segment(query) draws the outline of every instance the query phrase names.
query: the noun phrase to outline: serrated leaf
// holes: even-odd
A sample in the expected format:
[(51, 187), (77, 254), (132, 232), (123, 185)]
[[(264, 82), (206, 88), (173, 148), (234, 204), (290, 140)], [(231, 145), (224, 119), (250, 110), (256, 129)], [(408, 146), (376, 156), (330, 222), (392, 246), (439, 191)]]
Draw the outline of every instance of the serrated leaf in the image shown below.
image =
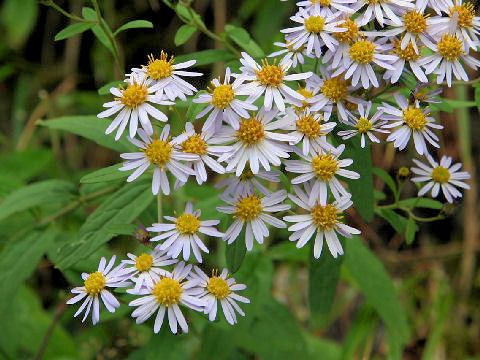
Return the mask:
[(114, 36), (115, 36), (122, 31), (129, 29), (138, 28), (153, 28), (153, 24), (149, 21), (145, 20), (134, 20), (128, 22), (121, 26), (114, 32)]
[(246, 254), (245, 233), (245, 227), (240, 234), (234, 242), (226, 246), (226, 254), (225, 252), (226, 258), (227, 266), (232, 274), (236, 272), (240, 269), (241, 265), (242, 264)]
[(396, 197), (397, 192), (397, 188), (394, 180), (385, 170), (378, 168), (372, 168), (373, 174), (374, 174), (382, 179), (387, 185), (391, 190)]
[(253, 40), (248, 32), (242, 28), (229, 24), (225, 26), (225, 31), (228, 36), (238, 45), (253, 57), (264, 57), (265, 55), (263, 51), (259, 45)]
[(397, 204), (410, 208), (414, 208), (418, 207), (421, 208), (426, 208), (438, 210), (442, 209), (444, 205), (440, 202), (436, 200), (428, 198), (411, 198), (407, 199), (401, 200)]
[(80, 183), (95, 183), (112, 181), (121, 179), (125, 178), (129, 176), (129, 172), (121, 171), (119, 169), (123, 164), (117, 164), (112, 166), (95, 171), (84, 176), (80, 179)]
[[(98, 40), (113, 54), (114, 50), (108, 36), (105, 32), (103, 28), (98, 24), (92, 27), (92, 31)], [(94, 9), (87, 7), (82, 7), (82, 15), (85, 19), (93, 21), (98, 21), (97, 15)], [(109, 29), (108, 25), (102, 18), (103, 25), (108, 29)]]
[(126, 87), (126, 83), (124, 81), (118, 80), (117, 81), (113, 81), (106, 84), (98, 89), (98, 94), (101, 95), (110, 95), (110, 89), (113, 87), (117, 87), (122, 86)]
[(90, 29), (96, 25), (94, 23), (80, 22), (68, 26), (55, 35), (54, 41), (58, 41), (63, 40), (84, 32)]
[(188, 41), (192, 35), (196, 32), (197, 28), (197, 27), (193, 25), (185, 24), (180, 27), (177, 32), (175, 36), (174, 41), (175, 45), (178, 46), (182, 45)]
[(200, 51), (185, 55), (179, 56), (176, 59), (176, 63), (184, 62), (192, 59), (196, 60), (196, 66), (206, 65), (208, 64), (225, 61), (229, 61), (235, 59), (235, 56), (229, 52), (224, 50), (218, 50), (213, 49), (207, 50)]
[(411, 244), (414, 240), (415, 238), (415, 234), (418, 228), (414, 219), (410, 217), (407, 222), (405, 233), (406, 242), (407, 244)]
[(138, 180), (124, 186), (109, 197), (88, 217), (78, 232), (78, 239), (61, 250), (62, 254), (59, 263), (55, 265), (62, 269), (66, 269), (70, 267), (80, 260), (85, 258), (94, 252), (101, 246), (110, 240), (115, 235), (107, 228), (113, 224), (130, 224), (145, 210), (155, 197), (151, 194), (151, 181), (146, 181)]
[(46, 180), (28, 185), (13, 192), (4, 198), (0, 204), (0, 221), (13, 214), (33, 207), (49, 203), (60, 202), (66, 202), (75, 198), (76, 189), (72, 183), (61, 180)]
[(367, 300), (373, 307), (387, 327), (389, 333), (401, 344), (406, 344), (410, 338), (410, 331), (408, 326), (407, 319), (404, 309), (400, 305), (394, 285), (383, 265), (377, 258), (363, 243), (358, 237), (354, 236), (345, 240), (345, 256), (344, 263), (350, 275), (356, 282)]
[(68, 131), (86, 138), (93, 141), (102, 146), (109, 148), (118, 152), (130, 152), (135, 151), (135, 147), (123, 136), (117, 142), (112, 135), (107, 136), (105, 133), (106, 128), (108, 127), (112, 120), (98, 118), (94, 115), (86, 115), (84, 116), (68, 116), (56, 118), (44, 121), (42, 120), (38, 121), (37, 124), (45, 126), (51, 129)]

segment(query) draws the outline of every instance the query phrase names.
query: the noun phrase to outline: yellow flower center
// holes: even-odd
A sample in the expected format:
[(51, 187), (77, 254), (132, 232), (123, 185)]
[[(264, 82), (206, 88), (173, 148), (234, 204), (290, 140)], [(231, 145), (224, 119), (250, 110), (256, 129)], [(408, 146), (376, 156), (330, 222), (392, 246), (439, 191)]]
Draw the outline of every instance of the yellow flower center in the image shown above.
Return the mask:
[(348, 19), (343, 23), (337, 26), (340, 28), (346, 28), (347, 30), (348, 31), (334, 33), (334, 38), (340, 42), (346, 42), (352, 44), (358, 37), (358, 25), (353, 21), (349, 19)]
[(407, 177), (410, 175), (410, 170), (406, 167), (401, 167), (398, 171), (399, 176), (402, 177), (406, 178)]
[(364, 64), (372, 62), (374, 57), (374, 53), (376, 46), (371, 42), (367, 40), (360, 40), (351, 45), (349, 53), (351, 58), (355, 61), (359, 63)]
[(323, 17), (319, 16), (311, 16), (305, 20), (305, 27), (308, 32), (316, 34), (320, 33), (323, 29), (325, 24), (325, 20)]
[(320, 122), (315, 119), (312, 115), (305, 115), (307, 116), (303, 116), (298, 120), (296, 122), (296, 127), (298, 131), (299, 131), (308, 137), (312, 137), (313, 138), (322, 135)]
[(403, 119), (408, 127), (409, 127), (413, 130), (414, 130), (418, 131), (423, 130), (427, 123), (427, 121), (426, 117), (422, 111), (421, 109), (415, 108), (409, 108), (405, 110), (403, 110)]
[(243, 180), (248, 180), (254, 177), (254, 175), (250, 168), (245, 168), (240, 176), (240, 179)]
[(461, 5), (457, 5), (451, 8), (450, 7), (450, 11), (449, 16), (452, 18), (456, 11), (458, 14), (458, 26), (463, 27), (473, 27), (472, 22), (475, 16), (475, 7), (473, 3), (469, 2)]
[(338, 170), (338, 162), (334, 157), (329, 154), (322, 154), (312, 158), (312, 164), (313, 170), (317, 177), (318, 178), (324, 181), (329, 181), (335, 174)]
[(424, 15), (421, 13), (416, 11), (412, 11), (405, 14), (404, 17), (405, 29), (410, 33), (417, 34), (425, 32), (427, 28), (427, 23), (426, 21), (429, 16), (430, 15)]
[(329, 6), (331, 4), (331, 0), (310, 0), (311, 3), (314, 4), (318, 3), (322, 6)]
[[(418, 60), (421, 56), (415, 52), (415, 50), (412, 43), (410, 41), (403, 51), (401, 48), (401, 41), (397, 40), (394, 40), (394, 49), (393, 53), (397, 54), (400, 58), (406, 61), (413, 61)], [(419, 47), (419, 53), (420, 51), (422, 47)]]
[(234, 98), (235, 97), (235, 93), (230, 84), (223, 84), (216, 87), (215, 87), (212, 93), (212, 99), (211, 104), (219, 108), (224, 109), (229, 106), (231, 102)]
[(178, 280), (175, 280), (167, 277), (163, 277), (160, 281), (156, 283), (153, 289), (152, 293), (156, 298), (157, 303), (164, 306), (169, 306), (175, 304), (179, 302), (183, 291)]
[[(310, 91), (300, 87), (296, 92), (304, 96), (306, 100), (307, 99), (313, 97), (313, 92)], [(294, 106), (295, 109), (300, 110), (304, 109), (307, 107), (311, 105), (307, 102), (308, 101), (302, 100), (302, 106)]]
[(243, 142), (245, 146), (252, 145), (257, 143), (261, 141), (265, 136), (264, 129), (262, 122), (253, 117), (249, 119), (243, 119), (240, 124), (239, 130), (237, 130), (236, 135), (239, 140)]
[(462, 42), (454, 36), (448, 35), (443, 35), (441, 40), (438, 42), (437, 46), (438, 50), (443, 57), (444, 58), (450, 61), (457, 60), (460, 56), (464, 54), (463, 50), (462, 52), (463, 46)]
[(135, 266), (140, 272), (147, 271), (151, 268), (153, 262), (153, 258), (151, 255), (144, 253), (142, 254), (136, 258), (136, 262)]
[(184, 152), (191, 153), (199, 155), (203, 155), (207, 153), (207, 149), (208, 147), (205, 141), (201, 136), (200, 134), (196, 134), (189, 137), (181, 144), (182, 150)]
[(197, 232), (200, 226), (200, 222), (197, 217), (191, 214), (187, 213), (183, 213), (180, 217), (177, 218), (176, 225), (177, 230), (182, 234), (189, 234), (191, 235)]
[(340, 76), (325, 80), (321, 88), (321, 92), (333, 102), (336, 103), (346, 98), (348, 94), (348, 82), (344, 80), (341, 76)]
[(334, 228), (338, 218), (337, 210), (332, 204), (328, 204), (324, 206), (318, 204), (311, 209), (311, 214), (313, 218), (314, 222), (320, 230), (326, 231), (330, 230)]
[(366, 0), (364, 1), (368, 4), (377, 4), (385, 2), (387, 2), (390, 0)]
[(209, 279), (209, 281), (207, 285), (207, 290), (217, 298), (222, 299), (228, 296), (231, 292), (230, 288), (226, 281), (220, 277), (214, 276)]
[(93, 296), (97, 295), (104, 289), (106, 282), (105, 276), (100, 272), (98, 270), (97, 272), (91, 273), (88, 278), (84, 281), (85, 291), (88, 295)]
[(135, 83), (129, 84), (126, 89), (124, 89), (122, 93), (122, 97), (118, 98), (115, 98), (115, 100), (119, 100), (127, 107), (131, 109), (135, 109), (146, 101), (148, 95), (148, 91), (146, 87), (140, 84)]
[(151, 142), (148, 146), (144, 151), (151, 164), (154, 164), (162, 168), (170, 161), (171, 155), (173, 150), (171, 145), (166, 141), (157, 139)]
[(359, 133), (362, 133), (360, 134), (366, 133), (371, 130), (372, 126), (372, 125), (368, 119), (361, 117), (360, 117), (357, 124), (357, 128)]
[(173, 65), (174, 59), (173, 55), (168, 61), (168, 56), (165, 52), (161, 51), (160, 58), (158, 59), (154, 58), (152, 54), (148, 56), (149, 62), (146, 67), (147, 71), (147, 75), (156, 80), (164, 79), (168, 77), (172, 74), (173, 70), (172, 63)]
[(245, 222), (257, 218), (260, 213), (263, 209), (261, 205), (261, 200), (258, 196), (254, 194), (240, 199), (236, 205), (236, 211), (235, 216), (241, 218)]
[(261, 70), (256, 71), (257, 79), (261, 84), (265, 86), (278, 87), (282, 84), (285, 73), (280, 65), (276, 65), (276, 58), (271, 66), (266, 59), (262, 59), (262, 66)]
[(448, 169), (445, 168), (441, 166), (437, 166), (439, 167), (434, 168), (432, 172), (432, 179), (436, 182), (443, 184), (448, 182), (451, 176), (448, 170)]

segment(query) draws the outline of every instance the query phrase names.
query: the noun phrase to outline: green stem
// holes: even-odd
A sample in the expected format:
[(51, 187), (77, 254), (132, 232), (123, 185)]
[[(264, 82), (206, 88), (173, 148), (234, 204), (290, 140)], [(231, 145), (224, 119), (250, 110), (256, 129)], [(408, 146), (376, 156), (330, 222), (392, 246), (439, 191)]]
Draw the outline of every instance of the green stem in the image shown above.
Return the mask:
[(161, 223), (162, 221), (163, 214), (162, 213), (163, 209), (162, 208), (162, 194), (161, 189), (158, 193), (157, 198), (157, 205), (158, 219), (158, 223)]
[(55, 9), (63, 15), (73, 20), (80, 22), (92, 23), (96, 24), (99, 23), (98, 21), (90, 20), (79, 17), (66, 11), (59, 6), (52, 0), (46, 0), (44, 1), (40, 1), (40, 4), (51, 7)]

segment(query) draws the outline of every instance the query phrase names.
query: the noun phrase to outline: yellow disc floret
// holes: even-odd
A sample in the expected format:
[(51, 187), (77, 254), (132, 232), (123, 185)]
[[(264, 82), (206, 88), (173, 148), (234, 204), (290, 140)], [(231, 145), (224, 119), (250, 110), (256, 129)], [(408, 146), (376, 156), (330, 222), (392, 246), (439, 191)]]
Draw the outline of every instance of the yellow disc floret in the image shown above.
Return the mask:
[(160, 58), (157, 59), (153, 57), (153, 55), (148, 56), (149, 63), (146, 67), (147, 75), (156, 80), (164, 79), (172, 75), (173, 69), (172, 65), (174, 61), (173, 55), (168, 61), (168, 56), (165, 52), (161, 51)]
[(313, 4), (319, 3), (322, 6), (330, 6), (331, 2), (331, 0), (311, 0), (309, 1)]
[(398, 171), (398, 175), (401, 177), (406, 178), (410, 176), (410, 172), (409, 168), (405, 167), (400, 167)]
[(372, 129), (372, 125), (368, 119), (361, 117), (359, 119), (356, 127), (357, 127), (359, 133), (364, 134), (362, 133), (366, 133)]
[(321, 88), (321, 92), (333, 102), (336, 103), (346, 98), (348, 94), (348, 82), (341, 77), (341, 74), (340, 76), (325, 80)]
[(403, 18), (404, 18), (405, 27), (406, 31), (410, 33), (417, 34), (425, 32), (427, 28), (427, 19), (430, 15), (425, 15), (417, 11), (412, 11), (406, 13)]
[(177, 230), (182, 234), (189, 234), (191, 235), (197, 232), (200, 226), (200, 222), (197, 217), (192, 214), (187, 213), (183, 213), (180, 217), (178, 217), (175, 223), (176, 225)]
[(139, 256), (136, 259), (135, 267), (140, 271), (142, 272), (144, 271), (148, 271), (151, 267), (153, 263), (153, 257), (149, 254), (144, 253)]
[(104, 289), (106, 282), (105, 276), (100, 272), (98, 270), (97, 272), (91, 273), (88, 278), (84, 281), (85, 291), (88, 295), (93, 296), (97, 295)]
[(249, 221), (257, 218), (260, 213), (263, 209), (261, 205), (261, 199), (256, 195), (254, 194), (249, 196), (245, 197), (239, 199), (236, 205), (236, 211), (235, 216), (243, 220), (243, 222)]
[(328, 181), (333, 178), (333, 177), (338, 170), (339, 169), (337, 160), (333, 156), (329, 154), (322, 154), (312, 158), (312, 164), (313, 170), (317, 178), (324, 181)]
[(364, 64), (372, 62), (374, 58), (374, 53), (376, 45), (371, 42), (367, 40), (360, 40), (351, 45), (349, 53), (351, 58), (358, 63)]
[(127, 88), (122, 90), (122, 96), (119, 98), (115, 98), (115, 100), (119, 100), (127, 107), (131, 109), (135, 109), (146, 101), (148, 95), (148, 91), (146, 87), (135, 82), (133, 84), (129, 84)]
[(405, 110), (403, 110), (403, 119), (408, 127), (409, 127), (413, 130), (418, 131), (420, 131), (424, 129), (427, 123), (427, 120), (425, 115), (420, 108), (409, 108)]
[(323, 29), (325, 24), (325, 20), (323, 17), (319, 16), (310, 16), (309, 18), (305, 19), (305, 27), (308, 32), (316, 34), (320, 33)]
[(454, 36), (450, 35), (443, 35), (441, 39), (437, 44), (438, 51), (445, 59), (451, 61), (458, 60), (460, 56), (465, 54), (463, 51), (463, 42)]
[(170, 161), (171, 155), (173, 150), (171, 145), (166, 141), (157, 139), (152, 141), (152, 143), (148, 145), (146, 150), (143, 150), (151, 164), (153, 164), (162, 168)]
[(175, 280), (167, 277), (163, 277), (160, 281), (156, 283), (151, 294), (155, 296), (157, 303), (167, 307), (180, 301), (181, 295), (183, 291), (178, 280)]
[(265, 86), (278, 87), (282, 84), (285, 73), (283, 69), (280, 65), (276, 65), (276, 58), (271, 66), (266, 59), (262, 59), (262, 67), (260, 70), (256, 70), (257, 79), (261, 84)]
[[(415, 49), (412, 43), (410, 41), (403, 51), (401, 48), (401, 41), (397, 40), (394, 40), (394, 49), (393, 53), (397, 54), (400, 58), (406, 61), (415, 61), (419, 59), (420, 59), (420, 55), (416, 53)], [(419, 47), (420, 51), (421, 47)]]
[[(314, 96), (313, 92), (308, 90), (305, 88), (299, 87), (299, 89), (295, 91), (305, 97), (305, 99), (308, 99)], [(307, 102), (308, 101), (302, 100), (302, 106), (294, 106), (295, 109), (300, 110), (304, 109), (309, 106), (312, 105)]]
[(466, 3), (461, 5), (457, 5), (450, 8), (449, 15), (451, 17), (453, 17), (455, 13), (458, 13), (458, 26), (461, 27), (468, 28), (473, 26), (472, 23), (474, 19), (475, 15), (475, 7), (473, 3), (469, 2)]
[(249, 167), (245, 167), (245, 168), (240, 176), (240, 179), (243, 180), (248, 180), (254, 177), (254, 175), (250, 168)]
[(212, 99), (211, 104), (219, 108), (224, 109), (229, 106), (231, 102), (235, 97), (235, 93), (230, 84), (223, 84), (213, 88), (213, 90), (209, 88), (209, 90), (212, 94)]
[(366, 0), (364, 1), (368, 4), (377, 4), (382, 3), (387, 1), (389, 0)]
[(209, 280), (207, 284), (207, 290), (217, 298), (222, 299), (228, 296), (231, 292), (230, 288), (226, 281), (220, 277), (214, 276), (209, 279)]
[(436, 182), (443, 184), (448, 182), (451, 176), (449, 170), (441, 166), (438, 166), (434, 168), (432, 172), (432, 179)]
[(318, 229), (324, 231), (328, 231), (334, 228), (338, 218), (337, 210), (332, 204), (328, 204), (324, 206), (318, 204), (311, 209), (311, 214), (313, 218), (314, 223), (316, 224)]
[(315, 119), (311, 114), (300, 117), (296, 122), (296, 126), (297, 130), (305, 135), (305, 136), (313, 138), (322, 135), (320, 122)]
[(346, 42), (350, 44), (352, 44), (358, 37), (358, 27), (357, 23), (349, 19), (348, 18), (345, 22), (337, 26), (339, 28), (346, 28), (347, 30), (348, 31), (338, 32), (334, 33), (334, 38), (340, 42)]
[(254, 117), (247, 119), (243, 119), (240, 124), (239, 130), (237, 130), (236, 135), (239, 140), (244, 143), (245, 146), (256, 144), (262, 140), (265, 136), (264, 129), (262, 122)]
[(207, 153), (207, 149), (208, 147), (205, 141), (201, 136), (200, 134), (196, 134), (189, 137), (185, 141), (181, 143), (182, 151), (184, 152), (196, 154), (201, 156)]

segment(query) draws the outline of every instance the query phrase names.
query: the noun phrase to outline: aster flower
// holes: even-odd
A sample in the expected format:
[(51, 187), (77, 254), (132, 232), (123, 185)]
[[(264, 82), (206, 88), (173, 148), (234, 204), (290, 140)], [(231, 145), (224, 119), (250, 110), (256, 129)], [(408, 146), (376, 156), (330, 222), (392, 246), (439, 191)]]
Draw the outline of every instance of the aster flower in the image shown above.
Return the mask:
[(411, 42), (407, 43), (405, 49), (401, 49), (402, 41), (395, 39), (394, 38), (393, 43), (394, 46), (393, 53), (397, 55), (398, 59), (392, 64), (395, 70), (387, 70), (383, 77), (385, 80), (389, 80), (393, 83), (396, 83), (404, 72), (405, 66), (407, 62), (416, 78), (422, 82), (427, 83), (428, 79), (423, 71), (421, 67), (422, 63), (422, 58), (418, 51), (423, 48), (418, 46), (416, 50), (415, 47)]
[(374, 115), (370, 117), (372, 102), (368, 101), (365, 108), (362, 103), (358, 105), (358, 111), (360, 115), (358, 118), (350, 113), (349, 112), (350, 118), (346, 123), (346, 124), (354, 127), (354, 130), (339, 131), (337, 135), (341, 136), (345, 140), (346, 140), (360, 133), (361, 147), (364, 148), (366, 144), (366, 136), (373, 142), (380, 143), (380, 141), (374, 134), (374, 132), (389, 133), (389, 131), (381, 128), (388, 122), (382, 119), (383, 110), (377, 110)]
[(198, 209), (193, 212), (193, 204), (189, 201), (186, 205), (184, 213), (178, 217), (164, 216), (164, 218), (172, 222), (172, 224), (154, 223), (151, 227), (147, 228), (149, 231), (161, 233), (161, 235), (156, 236), (151, 239), (152, 242), (164, 240), (164, 242), (155, 248), (161, 251), (167, 251), (167, 255), (173, 258), (177, 258), (182, 251), (183, 253), (183, 258), (186, 262), (190, 257), (190, 248), (198, 262), (202, 262), (201, 251), (208, 253), (210, 252), (198, 235), (199, 233), (214, 237), (221, 237), (225, 234), (219, 232), (215, 227), (221, 222), (218, 220), (211, 220), (203, 221), (199, 220), (202, 211)]
[(167, 312), (170, 329), (176, 335), (178, 324), (184, 333), (188, 333), (188, 325), (181, 311), (179, 304), (197, 311), (202, 311), (205, 305), (205, 301), (198, 298), (198, 294), (202, 291), (198, 287), (198, 281), (192, 280), (184, 281), (190, 273), (192, 265), (186, 265), (182, 260), (175, 268), (172, 273), (167, 272), (166, 275), (142, 292), (142, 296), (130, 302), (129, 306), (138, 307), (132, 312), (132, 317), (136, 319), (137, 324), (143, 323), (151, 317), (158, 310), (154, 324), (154, 333), (158, 333), (162, 326), (165, 315)]
[[(295, 195), (289, 194), (289, 197), (294, 203), (308, 212), (308, 214), (301, 214), (290, 216), (285, 216), (283, 219), (287, 222), (296, 223), (287, 229), (294, 232), (289, 237), (289, 241), (297, 241), (296, 247), (301, 248), (309, 241), (316, 232), (314, 243), (314, 257), (319, 258), (322, 253), (324, 238), (333, 257), (344, 254), (342, 246), (338, 238), (337, 233), (348, 238), (361, 233), (360, 231), (343, 223), (341, 213), (353, 204), (350, 197), (343, 197), (331, 204), (327, 203), (317, 202), (313, 205), (309, 205), (309, 197), (300, 187), (294, 186)], [(307, 192), (311, 191), (309, 184), (305, 184), (305, 189)]]
[(418, 108), (421, 103), (443, 103), (437, 96), (441, 94), (443, 90), (442, 88), (436, 89), (429, 91), (425, 88), (431, 84), (417, 84), (411, 93), (409, 99), (409, 103), (415, 103)]
[(139, 147), (140, 152), (126, 153), (122, 153), (120, 157), (127, 160), (119, 170), (126, 171), (137, 169), (127, 178), (127, 182), (133, 181), (141, 175), (153, 164), (154, 168), (152, 187), (152, 193), (156, 195), (161, 188), (163, 194), (168, 195), (170, 191), (169, 181), (166, 174), (167, 169), (180, 181), (186, 182), (189, 175), (195, 175), (194, 170), (179, 161), (195, 161), (199, 160), (199, 155), (193, 154), (185, 153), (177, 149), (176, 144), (183, 142), (182, 135), (176, 138), (170, 141), (169, 134), (170, 127), (167, 123), (158, 139), (153, 139), (142, 130), (140, 129), (138, 133), (142, 141), (132, 138), (127, 138), (130, 142)]
[(312, 205), (318, 202), (325, 204), (327, 201), (328, 187), (337, 201), (345, 196), (351, 196), (335, 176), (340, 176), (351, 179), (357, 179), (361, 176), (356, 172), (344, 169), (353, 163), (353, 159), (338, 159), (345, 149), (345, 145), (341, 144), (338, 148), (332, 148), (332, 150), (327, 152), (322, 150), (316, 154), (312, 152), (312, 156), (301, 156), (307, 161), (297, 160), (289, 160), (285, 161), (286, 169), (289, 172), (303, 174), (291, 180), (291, 184), (300, 184), (311, 180), (311, 190), (309, 193), (309, 204)]
[(338, 12), (348, 13), (352, 13), (355, 11), (351, 8), (351, 4), (355, 3), (356, 0), (330, 0), (326, 1), (318, 0), (303, 0), (296, 3), (297, 6), (302, 7), (306, 10), (310, 12), (314, 12), (318, 13), (323, 17), (330, 16)]
[(105, 134), (109, 134), (117, 129), (115, 140), (119, 140), (130, 120), (129, 131), (130, 137), (134, 137), (137, 131), (139, 121), (141, 126), (148, 135), (153, 135), (153, 129), (148, 115), (163, 122), (168, 122), (167, 116), (162, 112), (150, 104), (173, 105), (174, 103), (165, 99), (164, 97), (155, 95), (155, 87), (150, 79), (145, 77), (145, 74), (141, 73), (136, 74), (132, 73), (125, 81), (127, 84), (127, 88), (110, 88), (110, 92), (116, 97), (113, 101), (102, 104), (108, 109), (99, 113), (96, 117), (103, 118), (108, 117), (114, 114), (118, 113), (110, 125), (106, 129)]
[(276, 110), (266, 111), (262, 108), (258, 114), (246, 119), (241, 119), (240, 126), (237, 131), (229, 130), (215, 135), (229, 137), (233, 143), (218, 160), (220, 162), (227, 161), (226, 172), (236, 169), (236, 177), (241, 175), (248, 160), (253, 174), (258, 174), (260, 163), (264, 169), (270, 171), (270, 164), (277, 166), (281, 166), (281, 158), (288, 158), (291, 150), (289, 146), (281, 142), (284, 141), (290, 141), (291, 137), (285, 134), (275, 133), (274, 130), (278, 129), (278, 124), (270, 122), (277, 114)]
[(356, 86), (361, 81), (362, 86), (366, 89), (370, 88), (370, 83), (375, 87), (379, 86), (377, 78), (372, 66), (375, 64), (388, 70), (396, 70), (392, 63), (398, 60), (398, 56), (387, 53), (392, 49), (392, 45), (386, 45), (381, 42), (385, 40), (384, 38), (382, 41), (370, 39), (361, 39), (354, 42), (350, 45), (348, 52), (348, 66), (344, 63), (339, 65), (338, 69), (332, 74), (332, 78), (345, 73), (344, 78), (348, 79), (352, 78), (352, 86)]
[(452, 87), (452, 72), (457, 80), (469, 81), (469, 78), (460, 61), (461, 60), (470, 67), (476, 70), (480, 65), (480, 61), (469, 55), (464, 42), (457, 35), (443, 34), (437, 43), (429, 47), (433, 50), (433, 54), (427, 56), (421, 59), (420, 62), (425, 68), (425, 73), (427, 74), (433, 73), (437, 75), (437, 83), (441, 84), (445, 79), (448, 86)]
[(285, 81), (289, 81), (304, 80), (311, 76), (311, 72), (287, 75), (287, 73), (292, 65), (292, 60), (288, 57), (284, 57), (277, 66), (275, 59), (273, 64), (269, 64), (267, 59), (262, 59), (262, 65), (259, 65), (251, 56), (242, 51), (242, 57), (240, 60), (243, 66), (239, 68), (242, 73), (236, 76), (239, 81), (250, 81), (243, 90), (249, 95), (248, 102), (253, 102), (264, 94), (264, 106), (266, 110), (272, 110), (273, 103), (282, 113), (285, 109), (285, 102), (300, 105), (299, 99), (303, 101), (304, 97), (291, 88), (285, 85)]
[(229, 244), (233, 243), (238, 237), (246, 223), (245, 239), (246, 247), (249, 252), (253, 249), (253, 241), (254, 237), (259, 244), (263, 244), (264, 238), (269, 235), (269, 231), (265, 223), (278, 228), (285, 228), (286, 226), (284, 222), (267, 213), (272, 212), (287, 211), (291, 205), (282, 203), (287, 197), (286, 191), (280, 190), (262, 198), (254, 193), (248, 194), (239, 194), (235, 199), (229, 196), (220, 196), (222, 200), (230, 204), (229, 206), (218, 206), (216, 209), (220, 212), (228, 214), (233, 214), (236, 219), (227, 230), (224, 236), (224, 240)]
[(422, 109), (414, 105), (410, 105), (405, 97), (399, 94), (395, 94), (394, 97), (400, 109), (383, 102), (382, 109), (385, 113), (384, 119), (392, 121), (389, 125), (384, 125), (384, 128), (397, 128), (388, 136), (387, 141), (393, 141), (396, 148), (403, 150), (407, 145), (412, 135), (414, 142), (416, 151), (421, 155), (429, 153), (425, 140), (435, 147), (439, 147), (437, 141), (440, 139), (428, 128), (443, 129), (442, 125), (435, 124), (435, 119), (429, 116), (429, 108)]
[(192, 102), (199, 103), (205, 103), (210, 104), (196, 116), (197, 119), (203, 117), (210, 112), (203, 126), (206, 131), (211, 128), (215, 131), (222, 122), (222, 120), (231, 125), (234, 129), (238, 129), (239, 125), (239, 117), (248, 117), (248, 110), (257, 110), (257, 107), (249, 102), (238, 99), (238, 95), (248, 95), (241, 90), (245, 87), (242, 83), (242, 80), (238, 79), (231, 84), (231, 75), (230, 68), (227, 67), (223, 84), (217, 79), (212, 80), (207, 94), (201, 94)]
[(82, 273), (82, 278), (84, 281), (84, 286), (72, 288), (71, 292), (77, 295), (67, 301), (68, 305), (74, 304), (85, 299), (80, 307), (74, 315), (76, 317), (85, 310), (85, 314), (82, 320), (84, 322), (93, 306), (92, 317), (92, 321), (93, 325), (97, 324), (100, 319), (100, 298), (107, 310), (113, 313), (121, 305), (118, 301), (107, 288), (125, 287), (131, 285), (130, 281), (125, 281), (123, 276), (119, 276), (119, 270), (124, 266), (122, 265), (113, 268), (116, 258), (115, 254), (107, 264), (104, 257), (101, 258), (98, 269), (96, 272), (90, 274)]
[(153, 81), (154, 85), (153, 89), (157, 92), (157, 95), (165, 94), (166, 97), (172, 101), (178, 98), (186, 102), (186, 95), (193, 95), (197, 90), (196, 88), (181, 78), (182, 77), (195, 77), (202, 76), (202, 73), (182, 70), (195, 64), (197, 60), (192, 60), (175, 64), (175, 60), (173, 56), (168, 59), (168, 54), (161, 50), (160, 56), (157, 58), (152, 55), (148, 56), (148, 65), (144, 66), (141, 68), (133, 68), (131, 73), (144, 73)]
[(357, 12), (366, 5), (368, 6), (364, 9), (359, 22), (363, 26), (375, 18), (383, 28), (386, 19), (390, 19), (394, 25), (401, 26), (401, 22), (399, 15), (406, 11), (406, 10), (414, 8), (413, 0), (358, 0), (353, 7), (354, 12)]
[(418, 160), (413, 159), (414, 163), (419, 167), (412, 167), (411, 171), (418, 176), (411, 178), (412, 182), (428, 182), (418, 191), (418, 196), (422, 196), (430, 190), (432, 197), (437, 197), (439, 193), (440, 187), (448, 202), (452, 203), (454, 198), (462, 197), (462, 193), (455, 187), (466, 189), (470, 189), (470, 186), (461, 180), (465, 180), (470, 179), (470, 174), (465, 171), (457, 171), (462, 167), (461, 163), (452, 164), (452, 158), (445, 156), (442, 157), (439, 165), (428, 153), (426, 157), (431, 166), (426, 165)]
[(292, 67), (296, 67), (299, 63), (303, 65), (305, 61), (304, 55), (308, 57), (314, 57), (311, 55), (306, 55), (304, 46), (294, 49), (292, 44), (288, 40), (284, 43), (280, 42), (274, 42), (274, 45), (283, 48), (282, 50), (276, 51), (266, 57), (276, 57), (282, 55), (287, 58), (292, 58)]
[(276, 171), (267, 171), (259, 170), (258, 174), (253, 174), (248, 163), (240, 176), (235, 176), (234, 171), (230, 172), (227, 178), (217, 183), (214, 187), (218, 189), (226, 188), (223, 194), (224, 196), (231, 195), (253, 193), (257, 189), (264, 195), (270, 194), (270, 192), (258, 179), (265, 180), (269, 182), (280, 182), (280, 174)]
[(136, 284), (131, 291), (126, 291), (135, 294), (143, 287), (153, 287), (154, 282), (159, 281), (161, 276), (165, 276), (166, 272), (162, 267), (177, 263), (177, 259), (172, 259), (163, 252), (158, 250), (153, 250), (150, 254), (144, 253), (138, 256), (130, 253), (126, 254), (129, 260), (121, 260), (125, 267), (121, 270), (121, 274), (126, 276)]
[(237, 324), (236, 311), (242, 316), (246, 316), (244, 313), (237, 303), (237, 302), (250, 303), (249, 299), (237, 294), (236, 292), (246, 289), (246, 285), (236, 283), (234, 278), (229, 277), (226, 267), (218, 276), (218, 271), (212, 271), (212, 276), (208, 277), (201, 269), (195, 266), (191, 274), (191, 278), (199, 281), (199, 287), (203, 290), (199, 297), (207, 302), (203, 313), (208, 314), (210, 321), (214, 321), (216, 317), (218, 305), (218, 302), (220, 302), (224, 315), (228, 323), (232, 325)]

